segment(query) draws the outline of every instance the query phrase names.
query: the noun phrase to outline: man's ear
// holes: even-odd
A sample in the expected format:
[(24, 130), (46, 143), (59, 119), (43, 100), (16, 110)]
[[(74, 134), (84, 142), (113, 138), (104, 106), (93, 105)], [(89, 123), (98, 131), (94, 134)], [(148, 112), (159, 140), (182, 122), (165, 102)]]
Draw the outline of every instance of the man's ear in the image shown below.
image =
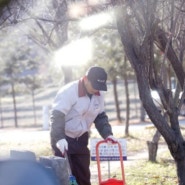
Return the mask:
[(87, 77), (88, 76), (84, 76), (84, 82), (85, 82), (89, 81)]
[(84, 76), (84, 79), (83, 77), (85, 88), (89, 82), (89, 78), (88, 80), (87, 76)]

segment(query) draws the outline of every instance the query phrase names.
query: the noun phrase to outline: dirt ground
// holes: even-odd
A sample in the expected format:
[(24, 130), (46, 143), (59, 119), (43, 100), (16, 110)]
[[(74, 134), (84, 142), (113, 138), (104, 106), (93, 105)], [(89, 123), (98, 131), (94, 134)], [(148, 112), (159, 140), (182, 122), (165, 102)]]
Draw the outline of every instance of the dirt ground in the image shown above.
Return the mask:
[[(42, 128), (28, 128), (20, 129), (22, 128), (17, 129), (10, 128), (6, 129), (0, 129), (0, 141), (1, 151), (0, 158), (3, 154), (7, 156), (12, 149), (27, 150), (32, 151), (38, 154), (39, 150), (43, 150), (43, 146), (48, 152), (50, 146), (49, 142), (49, 131), (47, 130), (42, 130)], [(139, 152), (132, 152), (128, 151), (127, 154), (127, 160), (123, 162), (124, 164), (124, 173), (126, 177), (127, 172), (127, 168), (135, 164), (138, 160), (141, 161), (147, 161), (148, 159), (148, 153), (147, 149), (145, 149)], [(98, 181), (97, 164), (95, 161), (92, 161), (90, 166), (91, 170), (91, 175), (92, 185), (96, 185)], [(120, 170), (120, 162), (118, 161), (111, 161), (110, 164), (110, 177), (115, 176)], [(112, 129), (113, 127), (113, 132), (119, 132), (124, 130), (124, 123), (120, 123), (117, 121), (111, 121)], [(102, 176), (105, 178), (109, 178), (108, 173), (109, 171), (107, 162), (103, 162), (102, 171)], [(138, 123), (141, 123), (137, 120), (131, 120), (129, 130), (137, 128), (138, 130)], [(158, 152), (158, 156), (159, 154), (167, 150), (167, 146), (161, 145), (163, 146), (159, 146)], [(148, 121), (145, 123), (146, 125), (151, 122)], [(91, 130), (95, 132), (96, 128)], [(51, 156), (51, 153), (47, 154)]]

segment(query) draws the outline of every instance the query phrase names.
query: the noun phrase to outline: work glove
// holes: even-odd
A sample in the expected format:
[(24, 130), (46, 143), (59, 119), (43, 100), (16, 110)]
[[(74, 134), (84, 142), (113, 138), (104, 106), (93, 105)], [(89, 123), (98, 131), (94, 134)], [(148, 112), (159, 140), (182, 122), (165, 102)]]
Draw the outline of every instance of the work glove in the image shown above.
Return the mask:
[(59, 140), (56, 144), (57, 147), (61, 152), (63, 156), (65, 153), (68, 149), (68, 141), (67, 143), (66, 139), (63, 139)]
[(106, 139), (108, 142), (113, 143), (117, 143), (118, 141), (113, 135), (109, 135)]

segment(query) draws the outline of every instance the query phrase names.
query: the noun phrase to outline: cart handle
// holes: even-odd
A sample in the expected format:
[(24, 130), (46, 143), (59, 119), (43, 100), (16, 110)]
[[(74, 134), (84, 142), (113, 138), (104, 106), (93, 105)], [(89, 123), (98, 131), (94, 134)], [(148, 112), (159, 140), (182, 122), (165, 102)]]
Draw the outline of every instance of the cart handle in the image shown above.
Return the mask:
[[(98, 174), (99, 184), (101, 184), (102, 180), (101, 173), (100, 162), (99, 147), (101, 144), (110, 142), (110, 140), (106, 139), (104, 140), (98, 141), (96, 145), (96, 157), (98, 170)], [(117, 141), (110, 143), (114, 145), (117, 144), (118, 146), (120, 157), (120, 159), (121, 169), (123, 182), (125, 183), (125, 181), (124, 169), (123, 162), (122, 153), (121, 144)]]

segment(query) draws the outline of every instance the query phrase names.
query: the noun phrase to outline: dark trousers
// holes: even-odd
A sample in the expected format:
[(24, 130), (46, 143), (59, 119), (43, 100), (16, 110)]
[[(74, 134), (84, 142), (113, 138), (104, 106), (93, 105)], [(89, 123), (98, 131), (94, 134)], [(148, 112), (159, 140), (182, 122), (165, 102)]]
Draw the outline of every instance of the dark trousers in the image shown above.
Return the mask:
[(71, 167), (72, 173), (76, 178), (78, 185), (91, 185), (90, 180), (90, 172), (89, 168), (90, 162), (90, 157), (89, 155), (79, 154), (69, 154), (69, 159)]
[[(68, 143), (68, 152), (67, 152), (71, 168), (72, 173), (76, 178), (78, 185), (91, 185), (90, 180), (90, 168), (89, 170), (90, 162), (90, 152), (87, 146), (88, 146), (88, 139), (89, 137), (87, 132), (78, 138), (71, 138), (66, 136), (66, 139)], [(55, 147), (54, 146), (55, 155), (57, 156), (61, 156), (61, 152)]]

